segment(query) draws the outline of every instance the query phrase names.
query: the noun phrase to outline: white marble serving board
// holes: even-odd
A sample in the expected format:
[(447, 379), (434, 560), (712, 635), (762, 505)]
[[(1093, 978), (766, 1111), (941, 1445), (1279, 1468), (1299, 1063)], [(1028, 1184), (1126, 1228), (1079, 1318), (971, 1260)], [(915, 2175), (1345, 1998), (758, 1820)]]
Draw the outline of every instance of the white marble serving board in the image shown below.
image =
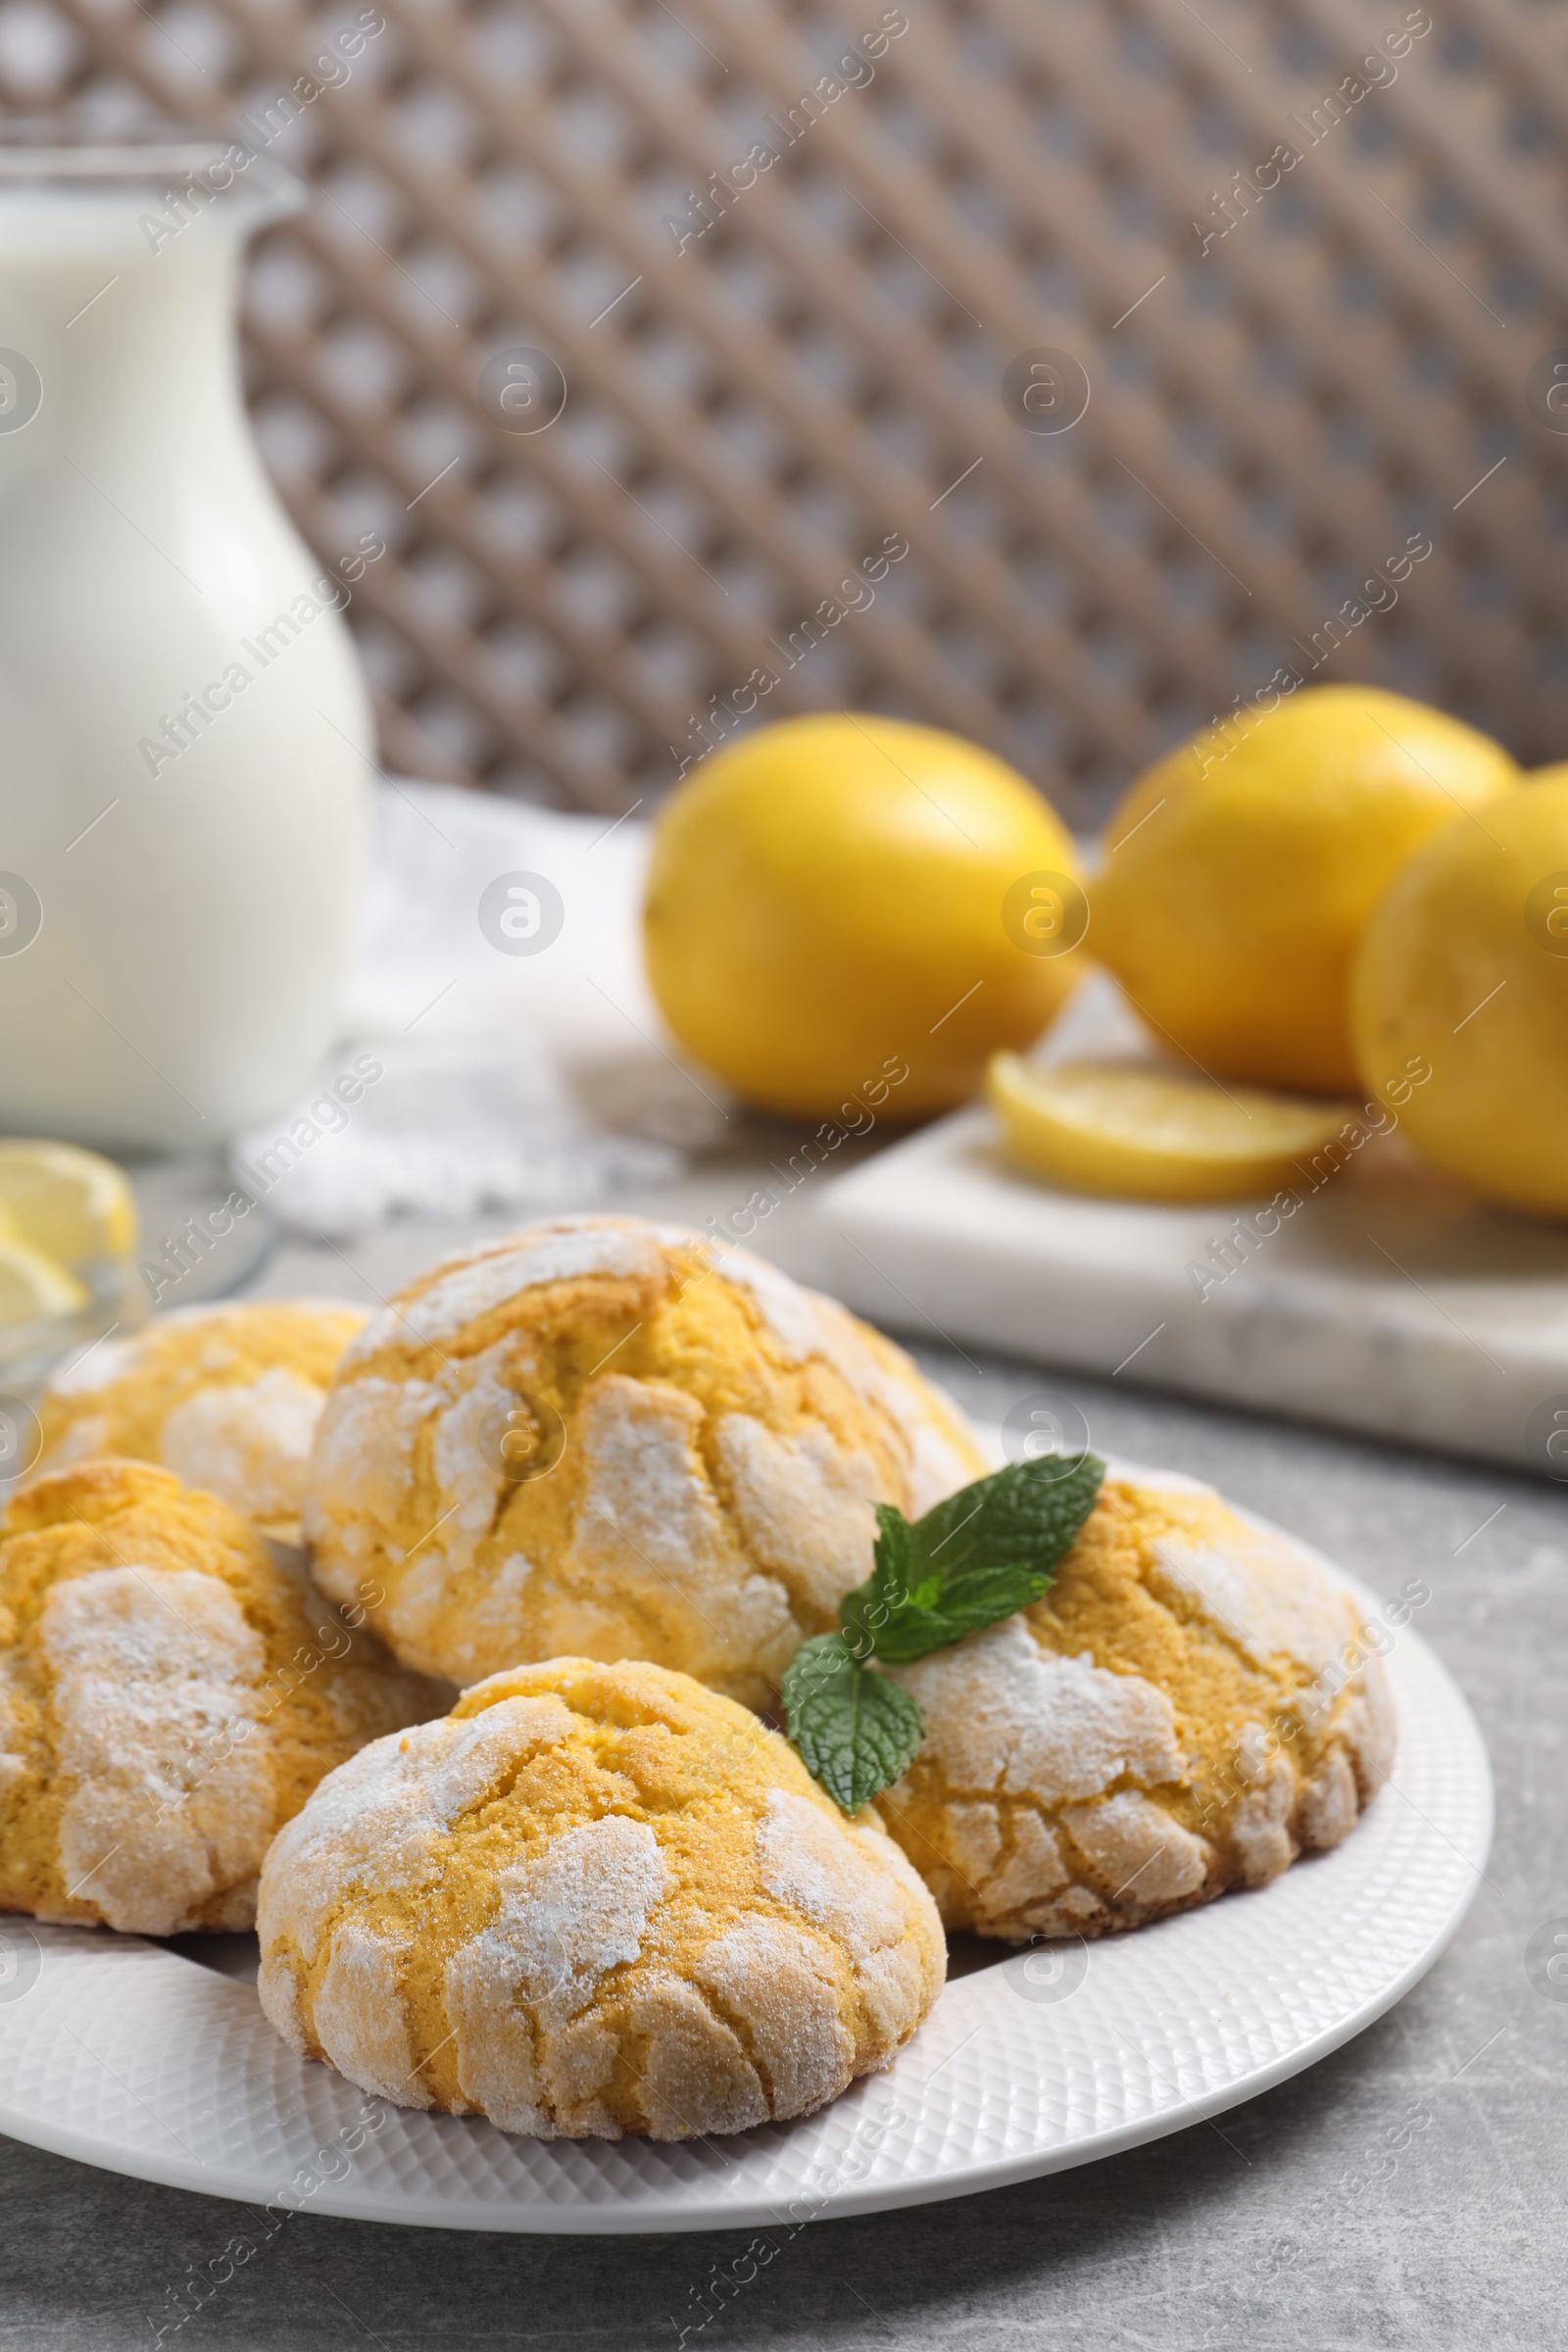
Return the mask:
[[(995, 1348), (1043, 1363), (1177, 1390), (1501, 1461), (1568, 1481), (1568, 1229), (1491, 1208), (1423, 1165), (1398, 1136), (1374, 1139), (1315, 1191), (1302, 1179), (1300, 1207), (1270, 1236), (1234, 1249), (1236, 1218), (1250, 1225), (1262, 1202), (1176, 1208), (1078, 1197), (1012, 1170), (1003, 1158), (992, 1114), (978, 1105), (944, 1118), (822, 1188), (813, 1211), (812, 1276), (869, 1318), (916, 1336)], [(1100, 1050), (1113, 1039), (1103, 1004), (1086, 1004), (1045, 1057)], [(1200, 1289), (1193, 1265), (1214, 1274), (1213, 1243), (1230, 1244), (1236, 1270)]]

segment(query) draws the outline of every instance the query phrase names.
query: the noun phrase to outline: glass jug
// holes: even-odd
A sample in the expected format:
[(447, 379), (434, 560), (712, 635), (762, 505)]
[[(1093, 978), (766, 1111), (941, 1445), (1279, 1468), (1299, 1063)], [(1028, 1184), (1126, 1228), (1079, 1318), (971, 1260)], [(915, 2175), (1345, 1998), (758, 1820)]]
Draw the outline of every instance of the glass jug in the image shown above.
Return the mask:
[(342, 612), (380, 540), (353, 541), (324, 564), (303, 545), (264, 473), (241, 401), (235, 333), (239, 262), (248, 235), (304, 203), (299, 185), (245, 147), (194, 140), (103, 147), (12, 133), (0, 140), (0, 1127), (115, 1147), (208, 1148), (291, 1102), (333, 1037), (366, 851), (373, 759), (369, 710)]

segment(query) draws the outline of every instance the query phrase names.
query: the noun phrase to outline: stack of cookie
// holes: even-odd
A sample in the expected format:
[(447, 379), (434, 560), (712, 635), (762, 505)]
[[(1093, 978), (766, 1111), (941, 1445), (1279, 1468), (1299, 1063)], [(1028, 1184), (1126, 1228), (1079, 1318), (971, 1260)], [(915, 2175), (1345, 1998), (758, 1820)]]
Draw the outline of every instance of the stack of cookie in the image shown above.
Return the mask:
[[(43, 1400), (44, 1460), (0, 1528), (0, 1905), (148, 1934), (260, 1922), (263, 2006), (293, 2045), (402, 2104), (476, 2113), (528, 2134), (680, 2137), (807, 2113), (891, 2058), (941, 1989), (945, 1925), (1006, 1939), (1129, 1928), (1277, 1875), (1303, 1849), (1343, 1838), (1391, 1766), (1393, 1718), (1349, 1598), (1314, 1561), (1187, 1482), (1096, 1475), (1051, 1574), (991, 1605), (890, 1662), (836, 1652), (891, 1540), (971, 1485), (978, 1514), (996, 1480), (964, 1420), (883, 1337), (745, 1252), (629, 1217), (560, 1217), (443, 1261), (370, 1317), (310, 1301), (168, 1317), (77, 1368)], [(805, 1664), (828, 1653), (911, 1730), (858, 1811), (843, 1811), (770, 1721)]]

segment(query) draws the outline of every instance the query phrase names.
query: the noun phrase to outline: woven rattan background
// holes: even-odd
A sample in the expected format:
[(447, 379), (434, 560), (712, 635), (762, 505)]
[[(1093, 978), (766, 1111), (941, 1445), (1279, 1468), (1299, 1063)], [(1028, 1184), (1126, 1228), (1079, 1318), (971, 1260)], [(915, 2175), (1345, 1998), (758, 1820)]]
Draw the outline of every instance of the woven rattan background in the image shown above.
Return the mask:
[[(262, 136), (296, 109), (273, 147), (318, 188), (313, 211), (258, 247), (245, 318), (251, 389), (268, 458), (306, 535), (328, 557), (369, 527), (389, 541), (354, 605), (391, 763), (612, 810), (663, 789), (758, 667), (776, 675), (763, 713), (856, 702), (930, 718), (994, 744), (1084, 822), (1150, 754), (1276, 671), (1401, 684), (1494, 725), (1531, 760), (1568, 753), (1568, 687), (1559, 636), (1568, 442), (1529, 413), (1526, 371), (1568, 335), (1568, 17), (1544, 0), (906, 0), (907, 17), (857, 0), (383, 0), (353, 62), (315, 67), (356, 9), (309, 15), (288, 0), (2, 0), (0, 98), (28, 110), (78, 100), (114, 119), (149, 106)], [(550, 354), (570, 387), (560, 421), (528, 437), (504, 430), (476, 390), (491, 355), (523, 344)], [(1025, 430), (1001, 390), (1008, 361), (1041, 346), (1067, 350), (1092, 386), (1082, 421), (1057, 435)], [(1362, 621), (1342, 615), (1345, 600), (1414, 532), (1433, 553)], [(910, 551), (874, 585), (838, 586), (888, 537)], [(748, 188), (732, 168), (760, 143), (782, 151)], [(1270, 187), (1267, 162), (1283, 142), (1301, 158)]]

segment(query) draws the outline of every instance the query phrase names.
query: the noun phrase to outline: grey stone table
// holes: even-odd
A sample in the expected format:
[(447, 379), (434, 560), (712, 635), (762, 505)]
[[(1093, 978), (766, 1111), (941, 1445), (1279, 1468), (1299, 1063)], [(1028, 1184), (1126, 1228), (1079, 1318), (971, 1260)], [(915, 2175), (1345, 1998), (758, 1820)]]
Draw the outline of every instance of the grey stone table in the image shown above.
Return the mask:
[[(1032, 2183), (899, 2214), (813, 2224), (739, 2285), (732, 2267), (755, 2233), (595, 2239), (434, 2232), (300, 2215), (174, 2331), (175, 2293), (244, 2224), (245, 2208), (131, 2181), (0, 2140), (0, 2344), (79, 2352), (169, 2344), (312, 2352), (346, 2346), (523, 2346), (551, 2352), (649, 2352), (735, 2348), (1018, 2347), (1331, 2352), (1336, 2347), (1541, 2352), (1568, 2341), (1563, 2280), (1568, 2084), (1568, 1983), (1553, 1987), (1542, 1969), (1540, 1930), (1568, 1914), (1568, 1804), (1563, 1689), (1568, 1650), (1568, 1490), (1053, 1372), (1085, 1412), (1097, 1445), (1201, 1475), (1338, 1556), (1382, 1592), (1418, 1571), (1434, 1590), (1418, 1623), (1467, 1691), (1490, 1743), (1499, 1793), (1497, 1841), (1470, 1915), (1449, 1952), (1402, 2003), (1348, 2046), (1260, 2099), (1131, 2153)], [(307, 1289), (371, 1300), (464, 1234), (394, 1225), (344, 1250), (280, 1250), (254, 1287), (274, 1296)], [(997, 1418), (1043, 1378), (1040, 1369), (974, 1358), (919, 1332), (906, 1335), (928, 1370), (974, 1411)], [(742, 1151), (634, 1206), (699, 1218), (746, 1199), (752, 1173)], [(765, 1238), (782, 1263), (803, 1262), (807, 1226), (781, 1215)]]

